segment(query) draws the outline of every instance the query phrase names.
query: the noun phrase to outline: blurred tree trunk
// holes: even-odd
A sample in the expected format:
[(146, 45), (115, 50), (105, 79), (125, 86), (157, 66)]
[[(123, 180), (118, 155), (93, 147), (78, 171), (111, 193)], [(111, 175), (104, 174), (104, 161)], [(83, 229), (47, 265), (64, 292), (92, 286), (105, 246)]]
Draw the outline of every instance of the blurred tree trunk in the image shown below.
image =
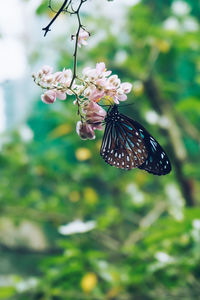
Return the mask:
[(151, 76), (144, 81), (144, 85), (146, 93), (148, 97), (152, 104), (152, 107), (161, 115), (165, 117), (169, 120), (170, 124), (166, 128), (162, 128), (162, 134), (166, 136), (169, 141), (169, 146), (170, 158), (172, 161), (172, 168), (174, 169), (176, 178), (178, 182), (187, 206), (195, 206), (195, 199), (194, 199), (192, 186), (190, 180), (186, 178), (183, 172), (183, 165), (187, 158), (187, 153), (181, 138), (181, 134), (180, 130), (175, 121), (175, 117), (173, 113), (173, 109), (170, 104), (168, 100), (163, 98), (155, 81)]

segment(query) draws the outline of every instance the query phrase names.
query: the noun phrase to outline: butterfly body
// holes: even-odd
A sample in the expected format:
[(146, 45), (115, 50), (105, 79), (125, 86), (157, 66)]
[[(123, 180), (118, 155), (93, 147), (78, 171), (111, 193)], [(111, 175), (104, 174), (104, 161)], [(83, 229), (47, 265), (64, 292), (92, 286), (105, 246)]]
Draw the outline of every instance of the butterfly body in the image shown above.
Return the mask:
[(119, 113), (117, 105), (113, 105), (108, 111), (105, 120), (106, 126), (102, 142), (100, 153), (106, 163), (119, 168), (129, 170), (134, 168), (138, 168), (143, 169), (155, 175), (165, 175), (171, 171), (171, 167), (170, 162), (165, 152), (159, 144), (148, 132), (145, 128), (136, 121), (120, 113)]

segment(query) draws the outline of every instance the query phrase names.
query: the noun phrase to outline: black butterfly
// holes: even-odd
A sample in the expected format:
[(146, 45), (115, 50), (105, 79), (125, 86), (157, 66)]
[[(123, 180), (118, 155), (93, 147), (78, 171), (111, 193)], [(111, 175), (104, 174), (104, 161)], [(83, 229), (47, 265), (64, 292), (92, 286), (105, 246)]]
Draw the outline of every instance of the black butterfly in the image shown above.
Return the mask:
[(110, 107), (107, 113), (105, 120), (106, 125), (101, 147), (100, 153), (106, 163), (119, 168), (129, 170), (134, 168), (138, 168), (143, 169), (155, 175), (164, 175), (168, 174), (171, 170), (171, 165), (169, 160), (165, 152), (156, 140), (150, 135), (146, 129), (137, 122), (124, 115), (119, 113), (117, 105), (113, 105), (115, 106)]

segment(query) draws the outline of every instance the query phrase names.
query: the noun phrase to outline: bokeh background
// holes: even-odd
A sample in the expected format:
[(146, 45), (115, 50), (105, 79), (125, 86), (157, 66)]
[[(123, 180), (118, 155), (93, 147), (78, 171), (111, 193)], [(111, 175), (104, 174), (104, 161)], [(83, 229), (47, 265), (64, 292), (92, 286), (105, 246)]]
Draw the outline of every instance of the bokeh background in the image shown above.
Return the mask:
[[(40, 101), (40, 90), (32, 81), (31, 74), (47, 64), (54, 67), (54, 71), (72, 67), (73, 43), (69, 36), (75, 32), (77, 23), (73, 16), (61, 15), (54, 24), (51, 31), (44, 39), (42, 30), (54, 15), (48, 8), (48, 2), (37, 0), (9, 0), (1, 2), (0, 19), (0, 247), (0, 299), (28, 300), (96, 300), (101, 299), (136, 300), (200, 299), (200, 157), (199, 153), (200, 133), (199, 127), (200, 121), (200, 2), (196, 0), (175, 1), (169, 0), (142, 0), (88, 1), (83, 5), (82, 16), (83, 23), (91, 34), (88, 46), (80, 49), (78, 59), (79, 72), (86, 66), (94, 67), (97, 62), (102, 62), (123, 80), (133, 83), (133, 91), (129, 96), (128, 103), (134, 104), (119, 110), (141, 123), (157, 138), (170, 157), (173, 169), (169, 175), (158, 177), (137, 169), (128, 172), (107, 166), (99, 155), (102, 133), (98, 131), (96, 140), (82, 142), (75, 131), (77, 119), (73, 98), (47, 105)], [(60, 2), (55, 0), (51, 6), (56, 9)]]

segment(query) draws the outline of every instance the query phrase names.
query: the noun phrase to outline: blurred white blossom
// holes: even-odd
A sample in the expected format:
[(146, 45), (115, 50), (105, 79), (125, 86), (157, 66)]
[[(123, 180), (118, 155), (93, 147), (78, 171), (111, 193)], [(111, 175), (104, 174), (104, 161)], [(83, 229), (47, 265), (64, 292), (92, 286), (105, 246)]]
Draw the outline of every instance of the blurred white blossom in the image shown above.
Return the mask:
[(78, 219), (74, 221), (65, 225), (60, 226), (58, 229), (59, 233), (63, 235), (69, 235), (78, 233), (82, 233), (87, 232), (95, 228), (96, 226), (96, 222), (94, 221), (90, 221), (84, 222), (81, 220)]
[(155, 255), (156, 259), (160, 262), (164, 264), (168, 264), (173, 262), (174, 260), (173, 258), (166, 253), (164, 252), (157, 252)]
[(184, 31), (189, 32), (195, 32), (199, 30), (199, 25), (197, 21), (194, 17), (189, 17), (189, 16), (187, 17), (183, 20), (182, 27)]
[(170, 17), (164, 21), (163, 25), (164, 29), (171, 31), (180, 31), (180, 25), (179, 20), (175, 17)]
[(182, 220), (184, 216), (183, 217), (184, 200), (178, 188), (175, 184), (171, 183), (166, 186), (165, 190), (169, 200), (169, 206), (170, 204), (169, 210), (170, 214), (177, 220)]
[(148, 122), (151, 124), (158, 124), (159, 119), (159, 115), (154, 111), (152, 110), (150, 110), (146, 112), (145, 117), (145, 118), (147, 121)]
[(186, 15), (190, 12), (191, 8), (186, 2), (178, 0), (179, 1), (174, 1), (172, 4), (172, 12), (177, 15), (180, 16)]

